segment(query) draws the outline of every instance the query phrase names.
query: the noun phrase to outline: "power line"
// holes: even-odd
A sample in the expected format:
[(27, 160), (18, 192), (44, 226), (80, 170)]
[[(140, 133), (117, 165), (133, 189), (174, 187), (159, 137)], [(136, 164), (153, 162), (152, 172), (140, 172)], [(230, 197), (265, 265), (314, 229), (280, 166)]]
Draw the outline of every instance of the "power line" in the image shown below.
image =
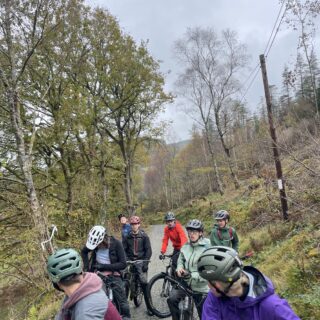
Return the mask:
[[(266, 47), (264, 51), (264, 54), (267, 55), (266, 52), (269, 45), (270, 41), (272, 37), (277, 24), (281, 13), (283, 8), (286, 1), (283, 1), (279, 11), (275, 22), (273, 26), (273, 28), (267, 43)], [(278, 26), (275, 34), (271, 43), (271, 45), (268, 51), (269, 52), (272, 45), (274, 41), (276, 35), (278, 31), (281, 24), (283, 18), (286, 11), (287, 10), (285, 10), (281, 18), (280, 22)]]
[[(257, 65), (253, 70), (250, 75), (254, 73), (255, 71), (254, 77), (253, 77), (245, 91), (240, 100), (240, 103), (242, 103), (242, 101), (243, 101), (245, 97), (252, 85), (254, 81), (258, 74), (260, 67), (259, 69), (260, 65), (258, 63)], [(247, 81), (250, 77), (246, 80)]]
[[(271, 33), (264, 51), (264, 52), (266, 59), (268, 55), (275, 40), (276, 36), (279, 31), (281, 24), (286, 12), (286, 7), (284, 11), (283, 10), (283, 8), (286, 2), (287, 1), (283, 1), (272, 29)], [(254, 81), (258, 74), (260, 64), (258, 63), (256, 66), (244, 82), (242, 86), (244, 87), (247, 82), (251, 77), (254, 73), (254, 75), (248, 86), (245, 91), (240, 100), (240, 104), (244, 99), (245, 97), (252, 85)], [(279, 21), (280, 16), (282, 11), (283, 11), (283, 13)], [(276, 30), (274, 34), (274, 32), (275, 28)]]
[[(281, 25), (286, 12), (286, 7), (285, 10), (284, 10), (280, 20), (276, 31), (274, 35), (268, 50), (267, 49), (267, 53), (265, 49), (265, 57), (267, 58), (268, 55), (270, 51), (275, 39), (278, 32), (279, 32), (280, 28)], [(284, 5), (284, 2), (283, 3)]]

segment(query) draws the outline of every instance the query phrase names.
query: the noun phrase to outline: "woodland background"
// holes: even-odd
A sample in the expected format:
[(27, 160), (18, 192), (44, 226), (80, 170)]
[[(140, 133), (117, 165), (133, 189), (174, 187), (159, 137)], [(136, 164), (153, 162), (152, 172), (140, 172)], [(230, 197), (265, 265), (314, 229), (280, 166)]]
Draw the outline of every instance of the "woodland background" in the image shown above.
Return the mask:
[[(273, 114), (284, 173), (289, 209), (289, 221), (283, 221), (280, 206), (265, 105), (263, 99), (255, 114), (248, 110), (244, 99), (239, 98), (241, 76), (250, 60), (244, 44), (239, 41), (234, 31), (226, 30), (218, 35), (213, 29), (193, 28), (175, 43), (176, 58), (184, 67), (177, 80), (176, 94), (163, 91), (165, 80), (159, 69), (159, 63), (148, 53), (147, 43), (135, 43), (131, 37), (123, 32), (118, 21), (106, 10), (90, 8), (79, 0), (13, 1), (5, 0), (0, 5), (0, 194), (0, 313), (8, 319), (49, 319), (57, 308), (58, 300), (44, 272), (47, 253), (41, 250), (40, 243), (49, 237), (51, 223), (59, 227), (56, 245), (81, 247), (91, 225), (103, 223), (116, 234), (117, 215), (122, 212), (141, 215), (145, 224), (161, 222), (164, 211), (174, 210), (183, 223), (196, 216), (204, 221), (208, 233), (212, 225), (212, 213), (221, 208), (231, 211), (232, 224), (240, 232), (242, 253), (252, 249), (255, 253), (254, 263), (275, 281), (278, 293), (287, 298), (302, 319), (319, 319), (320, 301), (319, 271), (320, 243), (320, 116), (320, 71), (313, 41), (316, 36), (314, 22), (320, 11), (319, 1), (286, 1), (285, 25), (297, 34), (297, 57), (295, 65), (283, 66), (283, 84), (281, 88), (271, 87)], [(177, 95), (185, 98), (187, 112), (196, 119), (191, 140), (168, 145), (163, 138), (169, 124), (154, 124), (159, 114)]]

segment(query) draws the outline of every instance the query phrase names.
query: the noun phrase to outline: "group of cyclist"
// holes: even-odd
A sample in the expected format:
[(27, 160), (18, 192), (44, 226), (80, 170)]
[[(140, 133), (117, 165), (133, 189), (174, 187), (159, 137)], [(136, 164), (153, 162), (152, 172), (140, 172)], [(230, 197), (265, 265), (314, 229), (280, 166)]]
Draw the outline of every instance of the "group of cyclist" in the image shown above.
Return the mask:
[[(258, 320), (294, 320), (299, 319), (285, 300), (275, 294), (272, 282), (258, 270), (251, 266), (244, 266), (238, 254), (239, 240), (235, 229), (229, 226), (230, 215), (227, 211), (221, 210), (214, 214), (215, 223), (210, 235), (210, 239), (204, 237), (204, 225), (199, 219), (191, 219), (186, 226), (187, 236), (182, 226), (176, 219), (173, 212), (168, 212), (165, 216), (166, 225), (163, 236), (161, 250), (159, 258), (163, 259), (167, 250), (169, 239), (173, 247), (172, 257), (174, 275), (186, 284), (193, 292), (193, 298), (200, 319), (209, 320), (243, 319)], [(131, 318), (129, 305), (121, 275), (127, 260), (142, 261), (136, 268), (138, 273), (147, 308), (148, 307), (147, 284), (147, 276), (148, 266), (152, 253), (149, 236), (140, 228), (140, 217), (132, 216), (128, 220), (122, 213), (118, 217), (122, 227), (122, 243), (108, 233), (104, 226), (95, 226), (90, 230), (87, 242), (81, 252), (82, 259), (74, 249), (62, 249), (57, 251), (49, 257), (47, 267), (50, 278), (55, 288), (65, 292), (66, 297), (56, 318), (60, 320), (73, 319), (121, 319), (119, 314), (103, 293), (103, 282), (110, 281), (117, 284), (114, 294), (120, 304), (121, 316), (124, 320)], [(172, 288), (167, 301), (173, 320), (179, 320), (179, 301), (184, 298), (185, 292), (178, 288)]]

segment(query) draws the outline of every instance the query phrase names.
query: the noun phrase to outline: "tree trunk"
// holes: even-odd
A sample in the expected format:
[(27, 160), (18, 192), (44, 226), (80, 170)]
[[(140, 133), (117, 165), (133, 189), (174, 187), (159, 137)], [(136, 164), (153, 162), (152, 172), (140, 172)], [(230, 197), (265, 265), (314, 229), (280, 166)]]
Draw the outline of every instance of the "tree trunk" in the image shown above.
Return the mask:
[(134, 211), (132, 197), (132, 181), (131, 172), (132, 168), (131, 167), (130, 161), (128, 158), (125, 163), (126, 163), (125, 167), (124, 176), (124, 191), (126, 199), (128, 212), (130, 216), (134, 214)]
[(69, 218), (68, 215), (73, 209), (74, 200), (72, 186), (72, 179), (70, 170), (65, 160), (64, 151), (62, 148), (60, 148), (61, 158), (60, 164), (63, 172), (66, 185), (67, 197), (66, 201), (67, 205), (67, 218)]
[(223, 187), (222, 184), (218, 170), (217, 164), (215, 158), (213, 149), (212, 144), (210, 140), (209, 133), (209, 132), (206, 127), (205, 129), (205, 133), (209, 151), (210, 154), (213, 167), (214, 174), (220, 195), (223, 195), (224, 193)]
[[(105, 160), (103, 159), (100, 163), (100, 177), (102, 188), (102, 202), (100, 210), (100, 221), (102, 222), (106, 220), (107, 218), (107, 214), (108, 194), (108, 184), (106, 180), (106, 173), (105, 164)], [(102, 157), (104, 156), (102, 155), (101, 155)]]
[[(18, 101), (18, 97), (17, 92), (13, 89), (9, 89), (7, 95), (8, 93), (8, 100), (10, 108), (11, 120), (16, 142), (18, 162), (24, 178), (24, 183), (26, 187), (27, 191), (28, 200), (30, 205), (31, 211), (31, 219), (36, 230), (37, 238), (39, 242), (39, 249), (41, 244), (41, 243), (49, 238), (48, 235), (47, 228), (48, 224), (46, 215), (42, 212), (33, 181), (32, 170), (31, 149), (30, 145), (28, 152), (26, 146), (24, 139), (24, 134), (22, 128), (21, 118), (20, 113), (20, 107)], [(43, 252), (41, 256), (43, 262), (47, 261)]]
[(228, 148), (225, 141), (223, 132), (222, 131), (220, 122), (219, 118), (219, 114), (216, 110), (215, 112), (215, 120), (217, 129), (222, 146), (227, 158), (227, 161), (230, 172), (231, 177), (233, 181), (235, 188), (235, 189), (239, 189), (240, 186), (236, 173), (234, 172), (233, 165), (231, 157), (230, 148)]

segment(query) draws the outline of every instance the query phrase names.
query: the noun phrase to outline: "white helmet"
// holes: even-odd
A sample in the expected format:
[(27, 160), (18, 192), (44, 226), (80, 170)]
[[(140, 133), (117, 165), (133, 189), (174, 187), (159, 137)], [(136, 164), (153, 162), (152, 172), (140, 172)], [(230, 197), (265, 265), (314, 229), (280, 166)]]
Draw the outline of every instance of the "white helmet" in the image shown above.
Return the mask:
[(103, 240), (106, 233), (106, 229), (102, 226), (95, 226), (90, 230), (87, 241), (86, 246), (89, 250), (94, 250)]

